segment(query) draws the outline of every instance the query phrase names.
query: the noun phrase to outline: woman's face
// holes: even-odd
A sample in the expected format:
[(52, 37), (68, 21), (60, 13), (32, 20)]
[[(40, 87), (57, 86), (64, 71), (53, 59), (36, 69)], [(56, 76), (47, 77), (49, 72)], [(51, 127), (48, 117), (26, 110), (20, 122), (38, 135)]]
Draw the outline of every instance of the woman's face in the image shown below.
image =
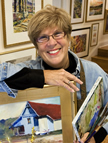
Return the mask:
[[(38, 53), (45, 62), (50, 66), (56, 68), (62, 68), (66, 69), (69, 65), (68, 50), (69, 45), (69, 41), (67, 37), (67, 35), (66, 35), (60, 39), (56, 40), (52, 38), (54, 37), (50, 36), (49, 41), (47, 41), (43, 43), (41, 43), (37, 42), (38, 48)], [(56, 27), (54, 28), (47, 28), (42, 31), (39, 36), (39, 37), (47, 35), (52, 35), (57, 32), (62, 32), (62, 30)]]

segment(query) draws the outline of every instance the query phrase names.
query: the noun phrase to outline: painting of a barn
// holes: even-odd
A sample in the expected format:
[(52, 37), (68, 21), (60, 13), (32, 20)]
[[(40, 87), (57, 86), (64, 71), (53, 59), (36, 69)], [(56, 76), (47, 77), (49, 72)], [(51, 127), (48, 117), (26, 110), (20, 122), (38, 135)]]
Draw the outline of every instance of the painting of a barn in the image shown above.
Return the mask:
[(34, 126), (36, 133), (37, 134), (42, 134), (51, 132), (55, 131), (60, 130), (62, 129), (61, 120), (61, 112), (60, 105), (56, 104), (51, 104), (39, 103), (28, 101), (27, 102), (25, 105), (25, 107), (20, 115), (17, 120), (14, 121), (9, 128), (11, 130), (12, 128), (14, 135), (26, 135), (31, 134), (31, 131)]

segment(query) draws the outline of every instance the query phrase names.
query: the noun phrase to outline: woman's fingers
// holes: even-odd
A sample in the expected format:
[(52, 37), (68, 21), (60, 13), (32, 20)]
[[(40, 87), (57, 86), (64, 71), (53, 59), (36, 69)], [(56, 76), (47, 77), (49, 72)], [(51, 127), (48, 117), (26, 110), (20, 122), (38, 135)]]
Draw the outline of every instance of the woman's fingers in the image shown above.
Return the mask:
[[(87, 137), (89, 134), (89, 132), (86, 132), (81, 139), (81, 141), (80, 142), (78, 141), (74, 141), (73, 143), (84, 143), (86, 141)], [(93, 137), (86, 143), (96, 143), (94, 137)]]
[(59, 69), (61, 70), (44, 70), (44, 73), (45, 83), (51, 85), (63, 86), (64, 87), (71, 92), (78, 91), (80, 90), (75, 86), (75, 85), (73, 81), (78, 82), (76, 83), (82, 84), (83, 82), (79, 79), (73, 75), (63, 69)]

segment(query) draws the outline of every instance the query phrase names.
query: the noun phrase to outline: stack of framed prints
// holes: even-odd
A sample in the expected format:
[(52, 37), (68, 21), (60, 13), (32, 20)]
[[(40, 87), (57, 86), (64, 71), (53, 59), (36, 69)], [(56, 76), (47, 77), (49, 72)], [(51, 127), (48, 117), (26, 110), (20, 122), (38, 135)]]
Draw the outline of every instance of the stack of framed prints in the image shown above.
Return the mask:
[(65, 88), (56, 86), (48, 86), (46, 85), (43, 89), (37, 88), (32, 88), (18, 92), (18, 94), (16, 98), (12, 98), (7, 95), (7, 93), (0, 93), (0, 141), (6, 142), (19, 143), (37, 143), (44, 142), (49, 143), (47, 142), (53, 143), (53, 142), (57, 143), (61, 142), (62, 143), (68, 143), (73, 142), (74, 132), (73, 133), (72, 123), (76, 110), (76, 98), (72, 97), (76, 97), (74, 92), (73, 94), (66, 90)]

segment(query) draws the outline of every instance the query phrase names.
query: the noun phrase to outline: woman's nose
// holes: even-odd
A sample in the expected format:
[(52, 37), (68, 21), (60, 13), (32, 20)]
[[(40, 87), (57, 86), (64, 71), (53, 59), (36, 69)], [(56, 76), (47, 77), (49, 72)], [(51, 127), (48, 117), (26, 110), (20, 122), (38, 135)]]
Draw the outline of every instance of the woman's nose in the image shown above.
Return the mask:
[(50, 36), (47, 44), (48, 46), (52, 46), (57, 44), (57, 41), (52, 37), (54, 36)]

